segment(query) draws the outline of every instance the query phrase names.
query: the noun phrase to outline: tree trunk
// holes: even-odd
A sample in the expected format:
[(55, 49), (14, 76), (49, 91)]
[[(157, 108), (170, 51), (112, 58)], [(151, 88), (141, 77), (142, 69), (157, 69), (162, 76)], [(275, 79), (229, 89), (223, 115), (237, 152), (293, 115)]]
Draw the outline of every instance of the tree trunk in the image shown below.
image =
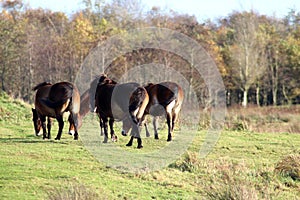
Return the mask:
[(273, 105), (276, 106), (277, 104), (277, 92), (278, 88), (277, 90), (277, 84), (276, 87), (273, 87), (272, 91)]
[(7, 92), (6, 90), (6, 86), (5, 88), (6, 85), (5, 80), (6, 71), (6, 67), (4, 63), (2, 67), (1, 78), (1, 87), (2, 91)]
[(288, 105), (290, 106), (292, 103), (291, 99), (288, 97), (286, 90), (285, 85), (282, 86), (282, 91), (285, 99), (286, 99)]
[(275, 105), (276, 107), (277, 103), (277, 99), (278, 83), (278, 64), (276, 63), (272, 71), (272, 91), (273, 105)]
[(260, 89), (259, 84), (257, 84), (256, 89), (256, 102), (257, 106), (260, 106)]
[(272, 88), (272, 95), (273, 105), (277, 106), (277, 99), (278, 83), (278, 69), (277, 56), (275, 56), (275, 65), (270, 67), (271, 71)]
[(248, 89), (244, 89), (243, 94), (243, 100), (242, 105), (243, 107), (247, 107), (248, 99), (247, 101), (248, 96), (247, 98), (248, 94)]

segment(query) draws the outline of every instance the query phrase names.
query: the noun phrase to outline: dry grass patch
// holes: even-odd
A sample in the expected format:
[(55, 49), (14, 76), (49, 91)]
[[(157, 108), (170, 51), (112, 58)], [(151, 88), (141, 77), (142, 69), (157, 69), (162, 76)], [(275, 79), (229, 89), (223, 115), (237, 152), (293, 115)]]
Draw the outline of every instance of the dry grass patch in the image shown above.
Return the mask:
[(64, 189), (60, 189), (56, 188), (49, 191), (48, 194), (48, 200), (88, 200), (103, 199), (108, 199), (103, 193), (101, 196), (93, 189), (89, 188), (84, 185), (78, 184), (74, 184), (70, 183), (69, 187)]
[(274, 171), (284, 177), (289, 177), (293, 179), (293, 180), (297, 180), (300, 181), (300, 154), (292, 154), (287, 156), (282, 159), (276, 164), (275, 169)]
[(300, 133), (300, 127), (299, 123), (300, 117), (299, 112), (300, 114), (300, 107), (296, 105), (292, 106), (281, 106), (276, 107), (274, 106), (260, 107), (254, 106), (250, 106), (246, 108), (240, 107), (232, 107), (228, 108), (228, 111), (225, 124), (225, 128), (229, 130), (240, 131), (246, 131), (261, 132), (280, 133), (284, 132), (289, 133)]

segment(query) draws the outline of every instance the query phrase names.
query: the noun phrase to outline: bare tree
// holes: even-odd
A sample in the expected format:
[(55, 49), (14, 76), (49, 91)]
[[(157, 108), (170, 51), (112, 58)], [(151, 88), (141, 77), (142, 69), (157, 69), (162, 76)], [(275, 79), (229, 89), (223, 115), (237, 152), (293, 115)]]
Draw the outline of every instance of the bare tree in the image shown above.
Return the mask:
[(239, 13), (232, 16), (231, 21), (232, 19), (233, 39), (233, 44), (230, 49), (231, 55), (234, 62), (233, 70), (236, 81), (240, 88), (243, 92), (243, 100), (242, 105), (246, 108), (248, 101), (248, 92), (251, 86), (258, 81), (260, 77), (264, 74), (266, 67), (265, 44), (264, 40), (262, 38), (263, 31), (261, 30), (258, 16), (253, 12), (246, 12), (244, 13)]

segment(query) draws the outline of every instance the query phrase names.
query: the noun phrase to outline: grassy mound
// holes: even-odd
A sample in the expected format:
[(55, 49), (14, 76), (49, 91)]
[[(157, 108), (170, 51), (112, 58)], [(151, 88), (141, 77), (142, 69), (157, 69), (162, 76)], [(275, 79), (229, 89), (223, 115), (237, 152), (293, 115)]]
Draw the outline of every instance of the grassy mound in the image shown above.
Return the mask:
[(5, 93), (4, 92), (0, 92), (0, 122), (11, 123), (17, 124), (27, 120), (31, 119), (31, 110), (30, 112), (31, 107), (30, 105), (21, 100), (17, 100), (12, 98)]

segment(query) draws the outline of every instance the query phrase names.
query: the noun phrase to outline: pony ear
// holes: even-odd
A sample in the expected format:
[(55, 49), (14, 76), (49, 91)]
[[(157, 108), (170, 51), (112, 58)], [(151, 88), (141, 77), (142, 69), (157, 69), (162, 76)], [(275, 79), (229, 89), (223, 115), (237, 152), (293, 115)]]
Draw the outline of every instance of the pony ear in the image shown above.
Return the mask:
[(100, 77), (107, 78), (108, 77), (107, 74), (103, 73), (101, 74), (99, 74), (101, 75), (97, 77)]

